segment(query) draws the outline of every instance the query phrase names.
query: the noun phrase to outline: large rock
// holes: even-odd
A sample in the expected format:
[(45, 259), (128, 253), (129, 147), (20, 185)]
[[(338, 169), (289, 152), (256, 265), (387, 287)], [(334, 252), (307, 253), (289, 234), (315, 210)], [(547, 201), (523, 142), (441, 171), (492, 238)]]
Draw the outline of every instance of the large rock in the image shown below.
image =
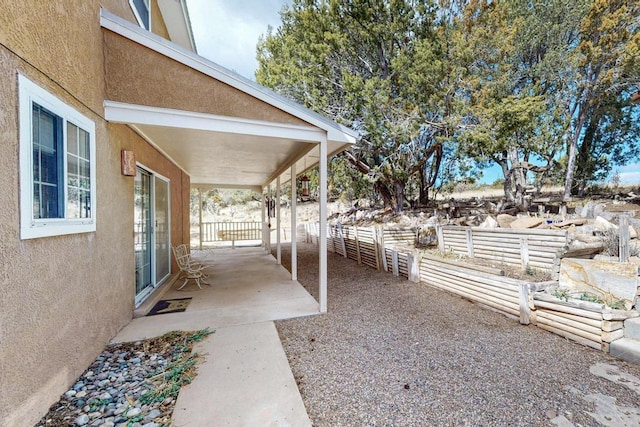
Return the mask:
[(479, 225), (479, 229), (480, 228), (494, 229), (498, 227), (498, 222), (490, 215), (488, 215), (486, 219)]
[(517, 229), (521, 229), (534, 228), (538, 226), (544, 222), (544, 220), (540, 218), (532, 217), (523, 217), (515, 220), (510, 224), (510, 228)]
[(603, 232), (613, 232), (618, 230), (618, 226), (612, 223), (606, 219), (601, 216), (597, 216), (593, 224), (596, 230)]
[(435, 246), (438, 244), (436, 229), (434, 223), (428, 223), (421, 226), (418, 231), (418, 242), (420, 245)]
[(511, 223), (517, 219), (517, 217), (512, 215), (506, 214), (499, 214), (496, 218), (499, 227), (504, 228), (510, 228)]
[(559, 284), (560, 288), (566, 288), (593, 293), (602, 296), (605, 301), (610, 295), (618, 299), (625, 299), (629, 308), (636, 295), (638, 286), (637, 274), (638, 266), (631, 263), (623, 263), (612, 261), (570, 258), (564, 258), (561, 262)]
[[(619, 226), (609, 221), (602, 216), (598, 216), (595, 220), (593, 225), (595, 229), (601, 232), (605, 233), (610, 232), (617, 233), (619, 229)], [(636, 239), (638, 236), (637, 232), (633, 226), (629, 224), (629, 233), (630, 239)]]
[(597, 203), (592, 201), (588, 201), (582, 208), (578, 207), (575, 208), (575, 212), (583, 218), (594, 218), (600, 215), (605, 211), (606, 205), (602, 203)]

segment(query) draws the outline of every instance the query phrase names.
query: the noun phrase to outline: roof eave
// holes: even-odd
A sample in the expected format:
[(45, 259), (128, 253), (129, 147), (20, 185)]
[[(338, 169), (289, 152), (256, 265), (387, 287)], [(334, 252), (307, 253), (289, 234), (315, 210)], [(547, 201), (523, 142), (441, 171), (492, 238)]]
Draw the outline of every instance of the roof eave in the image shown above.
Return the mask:
[(163, 38), (138, 27), (131, 23), (101, 8), (100, 19), (102, 27), (198, 71), (277, 108), (327, 132), (327, 138), (332, 141), (348, 145), (356, 143), (358, 137), (358, 132), (337, 123), (280, 95), (242, 76)]

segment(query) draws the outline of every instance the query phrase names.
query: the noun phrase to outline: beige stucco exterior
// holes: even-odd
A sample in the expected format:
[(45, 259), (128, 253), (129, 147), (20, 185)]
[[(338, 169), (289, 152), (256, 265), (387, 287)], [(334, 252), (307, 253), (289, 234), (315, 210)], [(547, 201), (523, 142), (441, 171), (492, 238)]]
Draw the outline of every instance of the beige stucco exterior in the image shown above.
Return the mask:
[(110, 31), (104, 31), (106, 86), (107, 99), (125, 103), (166, 108), (250, 119), (300, 125), (308, 125), (308, 123), (273, 106), (250, 96), (224, 83), (217, 81), (202, 73)]
[[(102, 29), (99, 20), (101, 6), (135, 23), (128, 0), (116, 0), (68, 2), (2, 1), (0, 17), (0, 187), (0, 343), (0, 426), (32, 426), (87, 367), (108, 342), (132, 317), (134, 305), (133, 200), (133, 177), (121, 175), (121, 149), (133, 150), (139, 162), (170, 179), (172, 244), (189, 242), (189, 176), (162, 155), (127, 126), (109, 123), (104, 119), (105, 81)], [(20, 240), (19, 131), (18, 106), (18, 73), (22, 75), (92, 120), (96, 129), (96, 158), (97, 206), (96, 232)], [(167, 34), (153, 0), (155, 26), (163, 36)]]
[[(269, 166), (267, 177), (283, 173), (304, 155), (298, 145), (317, 142), (322, 184), (326, 187), (327, 127), (300, 106), (285, 105), (271, 96), (252, 92), (252, 84), (223, 78), (206, 68), (190, 69), (184, 50), (170, 59), (161, 48), (176, 48), (139, 28), (128, 0), (86, 0), (80, 1), (0, 0), (0, 189), (0, 427), (34, 425), (83, 372), (115, 334), (132, 319), (135, 301), (134, 227), (134, 178), (121, 174), (121, 150), (133, 151), (139, 164), (170, 180), (171, 244), (189, 243), (190, 175), (196, 168), (166, 157), (154, 141), (148, 142), (134, 121), (108, 114), (113, 104), (152, 107), (172, 112), (173, 124), (170, 143), (183, 144), (190, 130), (179, 110), (204, 117), (217, 126), (207, 137), (234, 135), (255, 137), (258, 144), (273, 143), (270, 147), (281, 158)], [(95, 123), (96, 231), (22, 240), (20, 233), (19, 74)], [(168, 31), (161, 18), (167, 5), (160, 11), (156, 0), (151, 0), (152, 31), (165, 39)], [(320, 255), (321, 310), (326, 311), (326, 256)], [(248, 158), (236, 166), (255, 166), (257, 160)], [(235, 153), (241, 151), (232, 143), (223, 149)], [(341, 135), (336, 141), (343, 143), (354, 135)], [(132, 40), (152, 40), (146, 47)], [(327, 210), (321, 201), (321, 222)], [(328, 126), (341, 134), (336, 123)], [(208, 163), (216, 154), (201, 160)]]

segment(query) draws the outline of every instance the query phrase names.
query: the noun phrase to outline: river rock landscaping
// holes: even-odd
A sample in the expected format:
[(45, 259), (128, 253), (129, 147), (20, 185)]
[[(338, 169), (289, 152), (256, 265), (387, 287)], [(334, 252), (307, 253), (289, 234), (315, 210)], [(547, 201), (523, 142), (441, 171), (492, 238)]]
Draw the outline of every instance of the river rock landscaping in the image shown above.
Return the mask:
[(200, 341), (212, 332), (205, 329), (197, 332), (171, 332), (160, 337), (137, 342), (113, 344), (108, 346), (60, 399), (39, 422), (35, 427), (66, 426), (119, 427), (158, 427), (169, 425), (176, 398), (181, 387), (191, 382), (196, 373), (198, 354), (192, 354), (193, 343)]

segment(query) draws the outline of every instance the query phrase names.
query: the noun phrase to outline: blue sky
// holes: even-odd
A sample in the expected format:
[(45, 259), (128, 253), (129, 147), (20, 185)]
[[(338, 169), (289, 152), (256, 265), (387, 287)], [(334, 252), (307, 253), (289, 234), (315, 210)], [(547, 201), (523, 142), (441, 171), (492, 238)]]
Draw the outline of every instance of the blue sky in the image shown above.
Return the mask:
[[(284, 4), (290, 4), (290, 0), (187, 0), (188, 7), (197, 48), (200, 55), (236, 72), (249, 79), (255, 80), (254, 74), (257, 67), (256, 52), (256, 45), (260, 36), (266, 33), (269, 25), (276, 28), (280, 25), (280, 19), (279, 12)], [(640, 184), (640, 163), (636, 163), (618, 168), (622, 184)], [(491, 183), (502, 176), (500, 169), (496, 166), (484, 170), (484, 176), (481, 182)]]

